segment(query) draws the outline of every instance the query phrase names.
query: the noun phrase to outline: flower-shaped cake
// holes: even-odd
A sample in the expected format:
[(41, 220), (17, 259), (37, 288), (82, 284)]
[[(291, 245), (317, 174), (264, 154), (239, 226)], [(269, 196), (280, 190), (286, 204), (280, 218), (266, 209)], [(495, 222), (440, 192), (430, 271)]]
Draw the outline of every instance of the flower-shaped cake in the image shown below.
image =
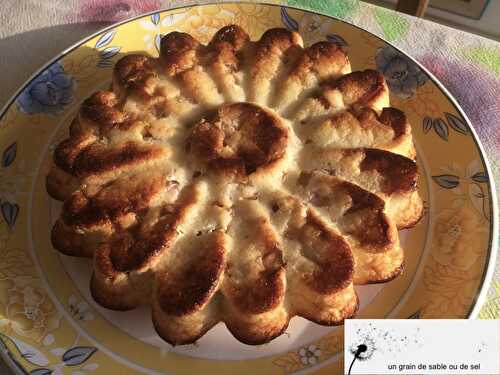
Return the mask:
[(299, 34), (283, 29), (270, 29), (254, 43), (240, 27), (232, 25), (219, 30), (208, 45), (203, 45), (186, 33), (173, 32), (162, 37), (160, 58), (128, 54), (115, 65), (111, 90), (97, 92), (85, 101), (70, 130), (70, 136), (55, 149), (53, 167), (47, 179), (47, 188), (52, 197), (64, 201), (63, 213), (53, 228), (52, 242), (63, 254), (93, 258), (92, 294), (96, 301), (109, 309), (124, 310), (151, 303), (155, 328), (168, 343), (177, 344), (192, 343), (221, 320), (238, 340), (251, 344), (266, 343), (283, 332), (292, 316), (301, 316), (323, 325), (339, 324), (356, 313), (358, 302), (354, 285), (391, 280), (402, 271), (404, 256), (398, 240), (398, 229), (414, 226), (422, 214), (422, 203), (417, 191), (417, 172), (411, 129), (403, 113), (389, 106), (388, 90), (382, 75), (372, 70), (351, 73), (348, 57), (340, 46), (326, 41), (304, 48)]

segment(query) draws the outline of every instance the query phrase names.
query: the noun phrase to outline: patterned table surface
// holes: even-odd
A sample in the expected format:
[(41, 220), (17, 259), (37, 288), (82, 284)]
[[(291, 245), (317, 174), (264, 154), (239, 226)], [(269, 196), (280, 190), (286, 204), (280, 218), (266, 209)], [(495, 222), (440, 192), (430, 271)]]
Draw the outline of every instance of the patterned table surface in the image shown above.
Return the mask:
[[(289, 5), (315, 10), (335, 16), (366, 29), (392, 43), (416, 59), (432, 72), (446, 87), (458, 101), (470, 119), (483, 144), (491, 164), (497, 188), (497, 196), (500, 191), (500, 44), (482, 37), (371, 5), (355, 0), (287, 0)], [(3, 0), (0, 6), (0, 49), (9, 53), (0, 55), (0, 76), (3, 89), (0, 93), (0, 106), (4, 105), (10, 97), (39, 66), (75, 42), (109, 24), (138, 14), (164, 8), (195, 3), (181, 0), (59, 0), (48, 2), (37, 0), (19, 2), (15, 0)], [(480, 318), (500, 318), (500, 256), (497, 260), (493, 280), (488, 293), (487, 300), (480, 313)], [(412, 86), (411, 75), (405, 74), (407, 67), (402, 64), (391, 67), (398, 78), (393, 83), (403, 91)], [(26, 59), (26, 51), (30, 51), (30, 58)], [(0, 363), (0, 374), (4, 372)]]

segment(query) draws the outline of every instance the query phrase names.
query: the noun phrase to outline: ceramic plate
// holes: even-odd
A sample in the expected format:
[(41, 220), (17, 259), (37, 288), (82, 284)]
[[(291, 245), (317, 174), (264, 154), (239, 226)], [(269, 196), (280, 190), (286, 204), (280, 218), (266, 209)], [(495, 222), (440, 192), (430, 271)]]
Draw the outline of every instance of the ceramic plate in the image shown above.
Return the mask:
[(0, 122), (0, 334), (2, 353), (17, 372), (37, 375), (110, 373), (187, 374), (279, 374), (311, 371), (327, 374), (340, 373), (342, 366), (343, 328), (323, 327), (295, 317), (285, 334), (264, 346), (247, 346), (236, 341), (220, 323), (195, 344), (172, 348), (155, 334), (147, 307), (128, 312), (113, 312), (97, 306), (89, 295), (90, 260), (66, 257), (53, 250), (50, 241), (51, 226), (61, 209), (45, 192), (45, 180), (54, 146), (67, 134), (69, 124), (83, 99), (95, 91), (109, 85), (113, 64), (123, 55), (137, 50), (157, 55), (160, 35), (176, 30), (188, 32), (205, 43), (222, 26), (232, 23), (240, 24), (255, 40), (270, 27), (286, 27), (300, 31), (307, 45), (325, 38), (343, 44), (348, 51), (353, 70), (375, 68), (385, 72), (391, 91), (392, 105), (405, 111), (412, 125), (421, 175), (420, 189), (426, 208), (425, 216), (415, 228), (400, 233), (406, 253), (406, 271), (390, 283), (357, 287), (362, 306), (357, 317), (385, 318), (462, 318), (476, 316), (492, 271), (495, 223), (493, 189), (485, 156), (472, 128), (456, 103), (439, 83), (412, 60), (378, 37), (344, 22), (321, 15), (286, 7), (240, 3), (186, 7), (149, 14), (112, 26), (74, 46), (41, 70), (25, 85), (4, 110)]

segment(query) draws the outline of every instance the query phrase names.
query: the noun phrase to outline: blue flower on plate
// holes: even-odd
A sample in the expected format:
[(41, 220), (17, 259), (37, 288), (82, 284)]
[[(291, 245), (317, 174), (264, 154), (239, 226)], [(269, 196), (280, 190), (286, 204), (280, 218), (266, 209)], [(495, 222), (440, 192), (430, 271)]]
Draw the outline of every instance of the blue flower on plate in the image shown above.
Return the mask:
[(378, 49), (375, 60), (377, 65), (377, 69), (383, 73), (390, 89), (392, 93), (404, 98), (409, 98), (414, 94), (417, 88), (425, 83), (428, 79), (425, 73), (420, 69), (416, 63), (392, 47), (389, 46)]
[(55, 114), (61, 112), (65, 106), (72, 102), (75, 83), (73, 78), (64, 72), (64, 69), (59, 62), (55, 62), (48, 68), (31, 81), (28, 86), (24, 89), (18, 97), (16, 102), (21, 111), (30, 114), (44, 113), (51, 114)]

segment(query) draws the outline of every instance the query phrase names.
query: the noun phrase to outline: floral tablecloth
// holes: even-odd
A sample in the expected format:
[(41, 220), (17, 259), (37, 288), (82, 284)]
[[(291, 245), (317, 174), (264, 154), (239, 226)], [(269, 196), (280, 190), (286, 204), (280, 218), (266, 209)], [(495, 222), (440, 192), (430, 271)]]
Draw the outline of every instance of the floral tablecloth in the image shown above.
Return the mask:
[[(458, 101), (470, 119), (483, 144), (492, 167), (498, 194), (500, 186), (500, 44), (492, 40), (354, 0), (286, 0), (289, 5), (316, 10), (342, 19), (366, 29), (392, 43), (415, 58), (432, 72), (447, 88)], [(48, 2), (41, 0), (3, 0), (0, 6), (0, 50), (11, 52), (0, 57), (0, 76), (3, 89), (0, 93), (0, 106), (4, 105), (9, 98), (40, 65), (81, 38), (102, 28), (107, 23), (115, 22), (135, 15), (157, 9), (195, 3), (195, 1), (169, 0), (59, 0)], [(384, 72), (392, 90), (404, 96), (411, 93), (423, 78), (418, 71), (413, 71), (413, 65), (395, 56), (380, 54), (377, 64)], [(500, 261), (499, 257), (487, 300), (480, 313), (480, 318), (500, 318)], [(27, 106), (37, 104), (33, 101), (28, 100)], [(57, 76), (58, 71), (49, 72)], [(271, 0), (274, 4), (280, 0)]]

